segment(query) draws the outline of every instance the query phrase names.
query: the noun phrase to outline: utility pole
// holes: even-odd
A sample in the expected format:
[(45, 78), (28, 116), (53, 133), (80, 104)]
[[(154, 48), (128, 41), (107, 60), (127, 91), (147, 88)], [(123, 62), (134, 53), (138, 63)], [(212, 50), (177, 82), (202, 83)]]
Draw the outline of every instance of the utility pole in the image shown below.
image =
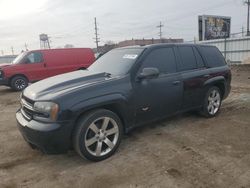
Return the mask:
[(97, 52), (99, 52), (99, 47), (98, 43), (100, 42), (100, 38), (98, 37), (99, 33), (98, 35), (98, 30), (97, 25), (96, 18), (95, 16), (94, 21), (95, 29), (94, 27), (95, 31), (95, 38), (94, 39), (96, 44)]
[(28, 51), (28, 46), (26, 42), (25, 45), (25, 50)]
[(11, 47), (12, 55), (14, 55), (14, 49), (12, 45)]
[(159, 23), (161, 24), (156, 27), (159, 28), (160, 32), (159, 30), (159, 36), (161, 40), (162, 38), (162, 28), (164, 25), (163, 26), (161, 22)]
[(244, 37), (244, 26), (242, 26), (242, 37)]
[(248, 11), (247, 16), (247, 36), (250, 36), (249, 25), (249, 18), (250, 4), (250, 0), (248, 0), (244, 2), (246, 3), (244, 4), (247, 4)]

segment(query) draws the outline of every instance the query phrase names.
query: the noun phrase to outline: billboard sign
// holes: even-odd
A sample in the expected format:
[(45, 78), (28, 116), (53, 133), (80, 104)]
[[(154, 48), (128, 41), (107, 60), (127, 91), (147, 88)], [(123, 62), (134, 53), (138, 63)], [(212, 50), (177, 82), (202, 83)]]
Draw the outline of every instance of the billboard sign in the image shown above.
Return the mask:
[(231, 17), (217, 16), (216, 16), (203, 15), (198, 17), (199, 29), (199, 39), (200, 41), (205, 40), (220, 39), (225, 38), (229, 38), (230, 36), (231, 21)]

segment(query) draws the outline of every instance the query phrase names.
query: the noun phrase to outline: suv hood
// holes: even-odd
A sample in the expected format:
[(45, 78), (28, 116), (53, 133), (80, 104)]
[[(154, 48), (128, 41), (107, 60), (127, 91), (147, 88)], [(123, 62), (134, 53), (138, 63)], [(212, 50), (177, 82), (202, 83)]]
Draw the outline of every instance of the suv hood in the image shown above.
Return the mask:
[(56, 76), (43, 80), (31, 85), (24, 90), (23, 95), (33, 100), (51, 100), (55, 97), (57, 97), (61, 95), (64, 95), (73, 91), (92, 86), (106, 81), (111, 79), (112, 78), (108, 77), (106, 73), (99, 73), (93, 72), (86, 70), (80, 70), (74, 72), (63, 74)]

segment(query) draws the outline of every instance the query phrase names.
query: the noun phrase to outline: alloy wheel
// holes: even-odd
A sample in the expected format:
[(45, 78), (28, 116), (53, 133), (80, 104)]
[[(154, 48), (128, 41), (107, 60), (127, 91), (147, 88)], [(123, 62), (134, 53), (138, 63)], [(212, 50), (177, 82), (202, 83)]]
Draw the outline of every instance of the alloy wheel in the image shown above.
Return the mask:
[(87, 129), (85, 136), (84, 143), (87, 150), (90, 153), (94, 156), (98, 157), (103, 156), (109, 153), (114, 148), (118, 141), (119, 134), (119, 130), (118, 126), (116, 122), (113, 118), (109, 117), (100, 117), (91, 123)]
[(213, 115), (217, 113), (219, 109), (221, 101), (221, 99), (220, 94), (218, 90), (215, 89), (211, 91), (208, 97), (208, 104), (207, 109), (210, 115)]
[(19, 90), (21, 90), (25, 88), (26, 87), (26, 83), (25, 80), (21, 79), (17, 79), (15, 82), (15, 87)]

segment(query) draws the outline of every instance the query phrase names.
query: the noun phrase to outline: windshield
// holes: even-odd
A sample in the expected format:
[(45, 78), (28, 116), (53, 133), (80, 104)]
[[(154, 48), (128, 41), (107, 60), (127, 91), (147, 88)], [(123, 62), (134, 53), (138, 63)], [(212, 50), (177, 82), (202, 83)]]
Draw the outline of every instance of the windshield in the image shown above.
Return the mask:
[(88, 69), (88, 70), (98, 72), (104, 72), (109, 73), (113, 75), (123, 75), (127, 73), (144, 49), (140, 48), (132, 48), (130, 49), (116, 49), (109, 52), (104, 55), (95, 61)]
[(22, 62), (20, 61), (24, 58), (23, 57), (28, 53), (24, 52), (20, 54), (12, 61), (12, 64), (18, 64)]

